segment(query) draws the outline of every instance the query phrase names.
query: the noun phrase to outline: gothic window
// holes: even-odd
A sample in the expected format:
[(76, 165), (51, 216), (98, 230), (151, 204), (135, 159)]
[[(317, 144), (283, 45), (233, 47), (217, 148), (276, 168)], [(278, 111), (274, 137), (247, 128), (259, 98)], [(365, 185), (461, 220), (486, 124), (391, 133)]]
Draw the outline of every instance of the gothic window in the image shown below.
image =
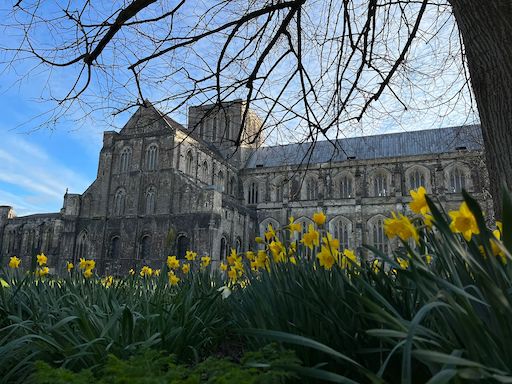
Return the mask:
[(88, 254), (89, 249), (88, 248), (88, 236), (86, 231), (82, 231), (79, 236), (77, 242), (77, 248), (76, 246), (77, 251), (76, 253), (77, 259), (91, 257)]
[(153, 214), (155, 210), (155, 200), (156, 194), (155, 189), (151, 188), (146, 192), (145, 201), (145, 210), (146, 214)]
[(387, 196), (389, 193), (388, 184), (388, 180), (387, 175), (383, 172), (378, 172), (374, 177), (373, 184), (374, 188), (373, 193), (374, 191), (374, 196)]
[(345, 175), (340, 178), (340, 182), (339, 186), (340, 190), (340, 198), (344, 199), (353, 197), (353, 181), (352, 177), (348, 175)]
[(351, 236), (352, 228), (350, 221), (344, 218), (340, 218), (335, 221), (332, 227), (334, 233), (334, 237), (339, 240), (340, 248), (341, 253), (345, 249), (350, 249), (351, 245), (350, 236)]
[(318, 195), (318, 187), (317, 182), (314, 178), (309, 178), (306, 182), (306, 200), (316, 200)]
[(129, 170), (131, 159), (131, 149), (129, 148), (124, 148), (121, 154), (120, 168), (120, 172), (123, 173), (128, 172)]
[(194, 162), (193, 156), (191, 151), (188, 151), (186, 157), (186, 173), (193, 176)]
[(253, 181), (249, 183), (248, 188), (248, 200), (247, 198), (248, 204), (257, 204), (258, 202), (258, 184), (255, 182)]
[(120, 250), (120, 240), (119, 236), (114, 236), (111, 240), (110, 251), (110, 255), (112, 259), (117, 259), (119, 258)]
[(217, 184), (219, 187), (221, 192), (224, 192), (224, 175), (222, 171), (219, 171), (217, 177), (218, 181)]
[(208, 183), (209, 175), (209, 169), (207, 161), (204, 161), (202, 167), (202, 177), (204, 182), (207, 183)]
[(218, 121), (216, 115), (212, 120), (212, 137), (214, 138), (213, 141), (216, 141), (217, 137)]
[(119, 189), (116, 193), (114, 197), (113, 207), (113, 211), (114, 215), (119, 216), (123, 215), (125, 210), (125, 192), (123, 189)]
[(228, 115), (226, 115), (226, 128), (225, 126), (226, 133), (226, 137), (228, 140), (231, 136), (231, 117)]
[(465, 174), (462, 169), (459, 168), (459, 167), (455, 167), (450, 171), (449, 175), (450, 187), (450, 192), (455, 193), (461, 193), (463, 189), (467, 188), (466, 187), (466, 179)]
[(152, 144), (147, 148), (146, 153), (146, 169), (151, 171), (152, 170), (156, 170), (157, 164), (158, 153), (158, 149), (156, 144)]
[(231, 196), (236, 196), (236, 180), (234, 176), (233, 175), (230, 179), (228, 187), (228, 191)]
[(415, 190), (422, 186), (426, 188), (425, 179), (425, 173), (418, 169), (414, 169), (409, 175), (409, 188)]
[(235, 245), (236, 251), (238, 253), (242, 252), (242, 243), (240, 237), (237, 237)]
[(150, 258), (151, 246), (151, 239), (149, 235), (146, 235), (142, 237), (140, 245), (140, 258), (142, 259), (146, 259)]
[(226, 238), (224, 237), (222, 237), (220, 243), (220, 260), (226, 260), (227, 256), (227, 245)]
[(184, 259), (187, 251), (189, 247), (189, 241), (188, 237), (182, 234), (178, 237), (177, 242), (177, 257), (180, 259)]
[(283, 192), (284, 186), (282, 182), (278, 182), (275, 186), (275, 201), (278, 202), (282, 202), (284, 193)]
[(199, 130), (199, 134), (202, 140), (203, 138), (204, 140), (204, 123), (202, 120), (200, 123)]
[(385, 253), (388, 252), (388, 242), (384, 232), (384, 219), (381, 217), (376, 217), (372, 222), (369, 227), (370, 232), (372, 239), (372, 245), (377, 249)]

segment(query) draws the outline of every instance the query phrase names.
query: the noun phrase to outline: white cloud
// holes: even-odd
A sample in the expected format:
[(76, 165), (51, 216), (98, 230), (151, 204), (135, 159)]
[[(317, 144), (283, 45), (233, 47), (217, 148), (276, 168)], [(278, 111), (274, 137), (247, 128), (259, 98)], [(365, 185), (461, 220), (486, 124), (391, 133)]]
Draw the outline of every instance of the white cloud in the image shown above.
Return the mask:
[(74, 192), (82, 192), (92, 182), (61, 163), (42, 148), (28, 141), (16, 134), (3, 134), (3, 149), (0, 149), (0, 194), (0, 204), (13, 205), (19, 215), (48, 211), (57, 212), (62, 205), (63, 196), (67, 187)]

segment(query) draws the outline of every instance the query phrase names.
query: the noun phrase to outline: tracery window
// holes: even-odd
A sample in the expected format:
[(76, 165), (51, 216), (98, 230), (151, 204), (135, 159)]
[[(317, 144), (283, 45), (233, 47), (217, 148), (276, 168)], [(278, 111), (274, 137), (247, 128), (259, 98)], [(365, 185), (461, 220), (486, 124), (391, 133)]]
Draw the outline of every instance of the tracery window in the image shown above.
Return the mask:
[(208, 183), (209, 175), (209, 169), (207, 161), (204, 161), (202, 167), (202, 173), (203, 181), (206, 183)]
[(79, 236), (77, 242), (77, 247), (76, 256), (78, 261), (81, 258), (87, 258), (89, 257), (88, 252), (88, 236), (86, 231), (82, 231)]
[(353, 197), (353, 181), (352, 177), (348, 175), (345, 175), (340, 178), (340, 186), (339, 184), (340, 190), (340, 198), (344, 199)]
[(316, 200), (318, 196), (318, 187), (317, 182), (314, 178), (309, 178), (306, 182), (306, 200)]
[(186, 157), (186, 173), (190, 175), (193, 175), (193, 169), (194, 169), (193, 165), (194, 161), (193, 156), (191, 151), (188, 151)]
[(450, 171), (449, 175), (450, 181), (450, 191), (453, 193), (461, 193), (464, 188), (465, 190), (466, 186), (466, 180), (465, 173), (459, 167), (455, 167)]
[(120, 168), (120, 172), (123, 173), (128, 172), (129, 170), (131, 159), (131, 149), (129, 148), (124, 148), (121, 154)]
[(382, 172), (378, 172), (374, 177), (374, 196), (386, 196), (389, 194), (388, 183), (388, 179), (386, 174)]
[(351, 224), (347, 219), (339, 218), (334, 224), (334, 237), (339, 240), (340, 250), (342, 253), (344, 249), (351, 249), (351, 243), (350, 239), (351, 233)]
[(388, 252), (388, 241), (385, 235), (384, 228), (384, 219), (381, 217), (377, 217), (379, 218), (374, 219), (370, 226), (370, 229), (372, 238), (372, 242), (373, 246), (384, 253)]
[(155, 200), (156, 194), (155, 189), (151, 188), (146, 192), (145, 201), (145, 210), (146, 214), (153, 214), (155, 210)]
[(113, 211), (114, 215), (119, 216), (123, 215), (125, 211), (125, 192), (123, 189), (119, 189), (116, 193), (114, 197), (113, 207)]
[(410, 189), (417, 189), (422, 186), (426, 187), (425, 181), (426, 181), (424, 172), (418, 169), (414, 169), (409, 175), (409, 183)]
[(249, 183), (248, 190), (248, 200), (247, 198), (248, 204), (257, 204), (258, 202), (258, 184), (254, 181), (253, 181)]
[(146, 153), (146, 169), (151, 171), (152, 170), (156, 170), (157, 166), (158, 150), (158, 148), (156, 144), (152, 144), (147, 148)]

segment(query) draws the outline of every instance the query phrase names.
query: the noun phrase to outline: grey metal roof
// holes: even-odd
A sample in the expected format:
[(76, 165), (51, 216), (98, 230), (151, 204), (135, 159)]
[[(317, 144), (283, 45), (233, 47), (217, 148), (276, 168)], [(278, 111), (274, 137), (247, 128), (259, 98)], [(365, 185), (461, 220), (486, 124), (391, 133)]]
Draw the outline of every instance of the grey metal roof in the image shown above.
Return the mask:
[(429, 154), (438, 154), (457, 151), (458, 149), (479, 150), (483, 149), (483, 143), (480, 125), (463, 126), (385, 134), (361, 137), (347, 138), (330, 141), (318, 141), (314, 143), (308, 142), (296, 144), (262, 147), (254, 151), (247, 161), (246, 168), (267, 167), (273, 167), (289, 165), (313, 164), (344, 161), (351, 157), (358, 159), (372, 159)]

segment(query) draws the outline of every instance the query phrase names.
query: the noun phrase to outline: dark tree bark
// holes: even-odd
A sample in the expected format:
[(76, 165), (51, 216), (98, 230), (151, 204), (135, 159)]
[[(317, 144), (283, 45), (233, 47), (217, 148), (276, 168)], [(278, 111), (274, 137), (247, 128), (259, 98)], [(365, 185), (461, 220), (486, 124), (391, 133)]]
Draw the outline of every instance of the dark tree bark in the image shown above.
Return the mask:
[(459, 29), (463, 39), (472, 86), (475, 96), (480, 117), (490, 181), (491, 193), (494, 199), (494, 208), (497, 219), (502, 217), (502, 203), (501, 188), (504, 183), (509, 191), (512, 187), (512, 134), (511, 130), (512, 122), (512, 0), (450, 0), (457, 23)]

